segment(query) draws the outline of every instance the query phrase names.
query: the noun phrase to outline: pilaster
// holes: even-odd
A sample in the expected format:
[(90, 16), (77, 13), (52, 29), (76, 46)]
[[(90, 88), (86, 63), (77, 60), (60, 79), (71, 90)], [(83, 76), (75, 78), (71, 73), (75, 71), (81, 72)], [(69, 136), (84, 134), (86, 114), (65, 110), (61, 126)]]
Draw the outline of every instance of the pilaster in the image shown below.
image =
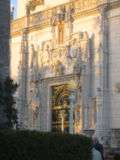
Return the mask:
[(97, 88), (97, 93), (98, 91), (97, 98), (97, 119), (96, 130), (96, 134), (100, 141), (105, 145), (109, 145), (110, 139), (109, 141), (110, 135), (110, 117), (111, 111), (110, 113), (109, 95), (109, 82), (108, 75), (109, 67), (108, 69), (109, 62), (109, 58), (108, 41), (108, 27), (107, 14), (108, 4), (104, 5), (99, 8), (101, 21), (100, 24), (101, 22), (100, 28), (101, 26), (100, 36), (101, 40), (100, 45), (100, 50), (101, 54), (100, 58), (100, 71), (101, 71), (99, 88)]

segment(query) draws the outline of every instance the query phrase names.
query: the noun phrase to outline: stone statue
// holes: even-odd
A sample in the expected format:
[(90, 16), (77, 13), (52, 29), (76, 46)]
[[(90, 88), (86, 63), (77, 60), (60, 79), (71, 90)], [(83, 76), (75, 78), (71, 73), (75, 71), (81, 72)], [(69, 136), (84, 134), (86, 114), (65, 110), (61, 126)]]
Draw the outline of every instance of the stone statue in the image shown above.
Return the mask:
[(64, 67), (61, 61), (58, 60), (55, 66), (55, 74), (58, 75), (63, 75), (64, 73), (65, 68)]

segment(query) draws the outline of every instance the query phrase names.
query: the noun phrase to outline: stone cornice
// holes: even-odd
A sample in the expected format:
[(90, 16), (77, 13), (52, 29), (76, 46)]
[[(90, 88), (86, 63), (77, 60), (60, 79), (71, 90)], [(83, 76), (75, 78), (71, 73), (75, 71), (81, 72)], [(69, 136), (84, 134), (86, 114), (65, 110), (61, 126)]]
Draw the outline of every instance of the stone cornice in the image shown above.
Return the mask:
[[(53, 11), (57, 11), (61, 6), (65, 6), (66, 8), (70, 6), (72, 4), (75, 8), (75, 12), (74, 16), (76, 20), (78, 18), (80, 17), (87, 16), (99, 13), (99, 9), (98, 8), (106, 4), (107, 4), (106, 0), (85, 0), (87, 1), (81, 0), (75, 0), (72, 2), (70, 2), (53, 8), (40, 12), (33, 14), (28, 17), (29, 19), (29, 23), (26, 27), (26, 17), (21, 18), (13, 21), (11, 24), (11, 36), (13, 37), (21, 35), (23, 29), (26, 28), (28, 28), (28, 32), (36, 31), (42, 29), (46, 27), (49, 27), (51, 23), (51, 19), (53, 15), (52, 16)], [(109, 6), (110, 9), (114, 7), (114, 8), (119, 6), (120, 5), (120, 1), (118, 0), (119, 1), (111, 2)]]

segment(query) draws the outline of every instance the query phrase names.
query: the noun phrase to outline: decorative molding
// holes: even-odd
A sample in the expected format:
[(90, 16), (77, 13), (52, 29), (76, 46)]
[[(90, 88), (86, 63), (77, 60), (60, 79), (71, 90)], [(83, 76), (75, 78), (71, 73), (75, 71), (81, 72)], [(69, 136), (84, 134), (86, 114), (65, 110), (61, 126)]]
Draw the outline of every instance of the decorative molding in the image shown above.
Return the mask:
[[(103, 0), (85, 0), (87, 1), (81, 0), (75, 0), (72, 2), (70, 2), (63, 5), (60, 5), (56, 7), (40, 12), (33, 14), (29, 16), (30, 21), (29, 24), (29, 32), (32, 32), (46, 27), (51, 26), (51, 20), (53, 16), (53, 13), (57, 13), (61, 7), (65, 7), (67, 9), (71, 7), (69, 6), (74, 6), (74, 19), (78, 19), (78, 18), (95, 14), (99, 14), (100, 13), (100, 9), (99, 8), (106, 5), (107, 2)], [(21, 30), (26, 27), (25, 26), (26, 17), (25, 17), (12, 21), (11, 26), (11, 35), (14, 36), (20, 36), (21, 34)], [(108, 9), (113, 9), (111, 8), (116, 6), (116, 7), (120, 5), (120, 1), (111, 2)]]

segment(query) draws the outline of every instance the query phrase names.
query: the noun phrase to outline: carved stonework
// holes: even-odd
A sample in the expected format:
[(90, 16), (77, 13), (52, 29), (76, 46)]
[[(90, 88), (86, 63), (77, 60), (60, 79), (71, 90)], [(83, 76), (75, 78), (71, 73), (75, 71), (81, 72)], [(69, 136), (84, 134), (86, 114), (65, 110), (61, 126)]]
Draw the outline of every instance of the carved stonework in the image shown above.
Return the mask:
[[(53, 10), (51, 19), (51, 23), (52, 29), (53, 37), (56, 38), (56, 43), (61, 44), (65, 43), (64, 42), (65, 32), (64, 34), (65, 27), (65, 23), (68, 23), (68, 27), (70, 31), (68, 32), (72, 33), (73, 27), (72, 23), (74, 22), (74, 14), (75, 10), (74, 5), (70, 4), (69, 6), (63, 6), (55, 10)], [(56, 34), (57, 31), (57, 36)]]
[(54, 67), (55, 71), (55, 74), (58, 75), (63, 75), (64, 73), (64, 66), (61, 61), (58, 60), (55, 65), (55, 69)]
[(120, 83), (117, 83), (115, 86), (115, 91), (118, 93), (120, 93)]
[(32, 11), (36, 8), (36, 6), (44, 4), (44, 0), (30, 0), (28, 4), (28, 8)]
[(82, 128), (82, 118), (81, 114), (82, 114), (81, 106), (77, 105), (75, 108), (74, 113), (74, 119), (75, 117), (74, 124), (74, 130), (75, 134), (79, 134)]
[(81, 72), (81, 66), (82, 62), (86, 62), (85, 63), (89, 61), (89, 38), (86, 32), (82, 32), (84, 33), (79, 33), (73, 34), (69, 40), (63, 45), (61, 46), (56, 46), (58, 45), (53, 46), (53, 42), (52, 40), (46, 41), (42, 43), (42, 48), (40, 51), (39, 58), (38, 56), (39, 61), (40, 71), (42, 75), (43, 76), (47, 77), (48, 76), (59, 75), (71, 73), (77, 73)]
[[(103, 4), (104, 4), (104, 0), (75, 0), (75, 1), (62, 5), (62, 9), (64, 6), (66, 10), (65, 15), (65, 21), (70, 22), (69, 25), (72, 30), (72, 22), (79, 16), (84, 14), (79, 14), (85, 11), (89, 11), (94, 8), (94, 9)], [(37, 25), (44, 26), (45, 28), (47, 24), (47, 27), (50, 23), (52, 26), (56, 26), (57, 24), (58, 17), (56, 13), (60, 8), (59, 6), (57, 7), (43, 11), (33, 15), (30, 15), (30, 26), (35, 27)], [(25, 27), (25, 23), (24, 22), (26, 17), (22, 18), (21, 18), (12, 22), (11, 28), (12, 30), (12, 35), (17, 34), (19, 33), (17, 32), (22, 30), (20, 29)], [(28, 9), (33, 10), (35, 9), (37, 5), (45, 4), (43, 0), (31, 0), (28, 4)]]
[(33, 128), (36, 123), (39, 115), (40, 105), (40, 100), (39, 87), (38, 83), (31, 82), (29, 85), (30, 90), (29, 88), (28, 104), (30, 113), (29, 120), (31, 128), (32, 126)]

